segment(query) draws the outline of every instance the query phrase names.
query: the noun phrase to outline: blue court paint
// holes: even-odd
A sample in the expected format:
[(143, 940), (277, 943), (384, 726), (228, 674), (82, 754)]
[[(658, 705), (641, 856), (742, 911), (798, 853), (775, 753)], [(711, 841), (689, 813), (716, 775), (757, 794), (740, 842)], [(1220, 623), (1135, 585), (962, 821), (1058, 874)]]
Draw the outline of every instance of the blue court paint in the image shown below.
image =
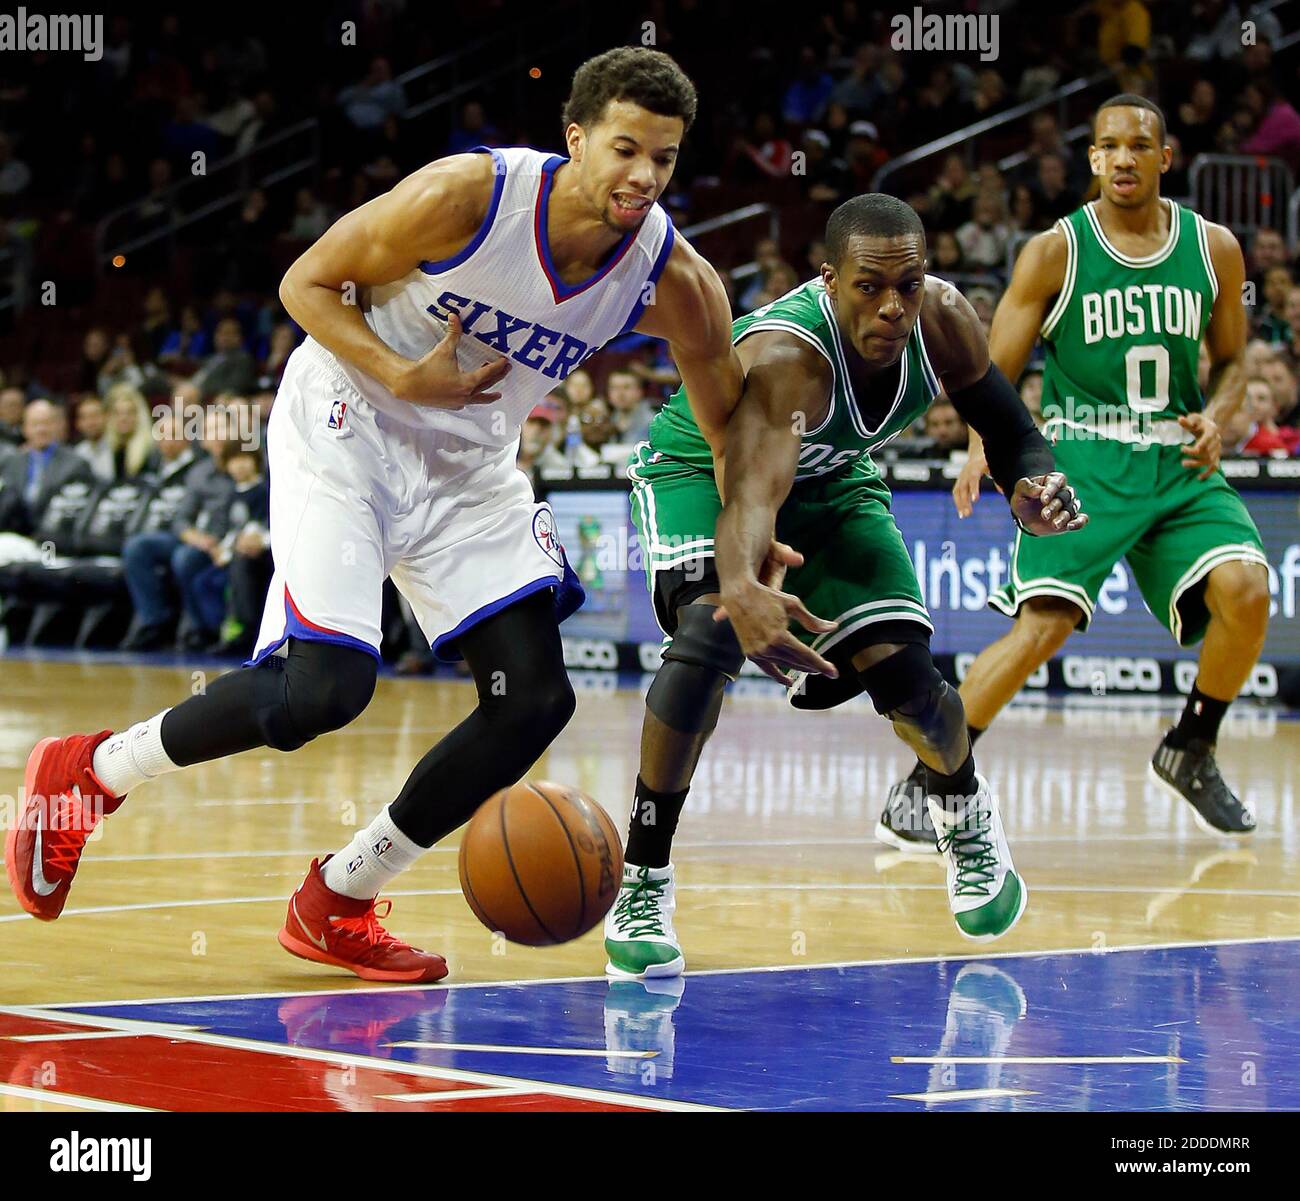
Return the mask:
[[(78, 1012), (197, 1025), (224, 1035), (729, 1107), (783, 1110), (925, 1109), (926, 1102), (897, 1100), (895, 1094), (978, 1089), (1026, 1090), (1030, 1095), (935, 1103), (942, 1110), (1255, 1110), (1300, 1108), (1300, 1014), (1293, 1003), (1300, 977), (1300, 941), (1100, 952), (700, 975), (654, 985), (589, 981), (190, 1002), (64, 1007)], [(396, 1040), (658, 1052), (654, 1058), (546, 1056), (391, 1047)], [(1184, 1061), (1113, 1064), (898, 1064), (892, 1056), (1005, 1057), (1162, 1056)]]

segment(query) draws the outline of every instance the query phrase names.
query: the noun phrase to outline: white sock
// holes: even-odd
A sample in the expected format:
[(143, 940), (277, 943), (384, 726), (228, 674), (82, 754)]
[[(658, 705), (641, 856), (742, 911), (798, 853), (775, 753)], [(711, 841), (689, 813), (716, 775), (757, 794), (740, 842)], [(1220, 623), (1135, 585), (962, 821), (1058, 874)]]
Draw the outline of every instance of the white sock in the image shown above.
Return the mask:
[(105, 788), (116, 797), (124, 796), (146, 781), (167, 772), (180, 770), (164, 750), (161, 739), (161, 726), (168, 709), (121, 732), (114, 733), (96, 748), (92, 760), (92, 771)]
[(411, 866), (427, 849), (418, 845), (397, 828), (390, 815), (390, 806), (385, 806), (368, 826), (359, 831), (344, 848), (333, 856), (323, 869), (325, 887), (339, 894), (361, 900), (373, 899), (402, 871)]

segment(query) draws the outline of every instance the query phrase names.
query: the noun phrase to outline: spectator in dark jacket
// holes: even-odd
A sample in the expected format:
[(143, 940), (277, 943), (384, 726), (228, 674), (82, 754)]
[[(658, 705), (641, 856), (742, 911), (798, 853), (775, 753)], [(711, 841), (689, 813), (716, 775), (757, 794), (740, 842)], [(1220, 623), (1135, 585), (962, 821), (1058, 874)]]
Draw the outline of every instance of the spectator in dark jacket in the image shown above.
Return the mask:
[(243, 346), (242, 330), (237, 319), (227, 316), (218, 323), (214, 332), (214, 352), (193, 376), (191, 382), (199, 387), (204, 401), (224, 392), (244, 394), (256, 385), (257, 375), (255, 360)]
[(22, 450), (7, 460), (0, 472), (0, 530), (28, 534), (34, 527), (47, 498), (64, 484), (76, 480), (92, 484), (94, 477), (88, 463), (72, 450), (58, 442), (59, 418), (55, 406), (45, 398), (28, 403), (23, 415), (24, 446)]
[(218, 632), (205, 648), (217, 654), (247, 657), (255, 646), (267, 589), (273, 572), (270, 550), (269, 515), (269, 487), (258, 452), (238, 444), (227, 445), (222, 464), (234, 485), (225, 516), (225, 531), (216, 549), (211, 554), (212, 563), (194, 577), (186, 602), (197, 643), (202, 631), (213, 630)]
[[(125, 577), (138, 617), (133, 632), (122, 642), (123, 649), (152, 650), (165, 644), (175, 612), (171, 583), (186, 580), (211, 562), (209, 551), (220, 541), (207, 528), (216, 515), (223, 514), (233, 483), (221, 469), (217, 458), (224, 448), (222, 415), (214, 411), (208, 414), (203, 441), (204, 456), (186, 470), (186, 494), (170, 528), (138, 533), (127, 539), (122, 552)], [(171, 438), (180, 419), (170, 415), (163, 417), (160, 432), (163, 442)]]

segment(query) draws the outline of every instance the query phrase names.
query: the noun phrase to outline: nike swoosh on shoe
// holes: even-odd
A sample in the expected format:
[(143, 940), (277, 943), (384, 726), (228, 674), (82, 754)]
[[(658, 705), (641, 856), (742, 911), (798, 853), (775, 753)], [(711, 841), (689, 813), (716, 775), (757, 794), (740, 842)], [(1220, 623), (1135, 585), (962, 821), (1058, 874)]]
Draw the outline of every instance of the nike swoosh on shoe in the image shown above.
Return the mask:
[(323, 935), (317, 936), (313, 934), (302, 920), (296, 906), (296, 895), (291, 901), (291, 906), (299, 926), (310, 942), (323, 952), (328, 952), (328, 946)]
[(43, 869), (42, 825), (39, 807), (36, 814), (34, 849), (32, 862), (31, 879), (32, 886), (35, 892), (42, 896), (49, 896), (57, 890), (59, 882), (49, 883), (44, 876)]

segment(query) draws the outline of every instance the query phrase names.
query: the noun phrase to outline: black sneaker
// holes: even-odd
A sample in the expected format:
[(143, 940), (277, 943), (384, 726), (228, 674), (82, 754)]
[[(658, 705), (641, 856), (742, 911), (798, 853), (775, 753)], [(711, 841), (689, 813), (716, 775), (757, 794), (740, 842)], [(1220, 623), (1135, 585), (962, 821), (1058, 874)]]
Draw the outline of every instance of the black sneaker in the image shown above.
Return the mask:
[(926, 779), (924, 766), (918, 762), (910, 775), (892, 786), (875, 830), (876, 839), (905, 853), (918, 854), (937, 854), (937, 836), (925, 800)]
[(1214, 745), (1199, 739), (1190, 739), (1185, 749), (1170, 746), (1167, 734), (1154, 754), (1149, 770), (1152, 778), (1170, 794), (1184, 799), (1191, 804), (1196, 822), (1206, 833), (1245, 836), (1255, 833), (1256, 821), (1254, 811), (1238, 799), (1221, 777), (1214, 755)]

